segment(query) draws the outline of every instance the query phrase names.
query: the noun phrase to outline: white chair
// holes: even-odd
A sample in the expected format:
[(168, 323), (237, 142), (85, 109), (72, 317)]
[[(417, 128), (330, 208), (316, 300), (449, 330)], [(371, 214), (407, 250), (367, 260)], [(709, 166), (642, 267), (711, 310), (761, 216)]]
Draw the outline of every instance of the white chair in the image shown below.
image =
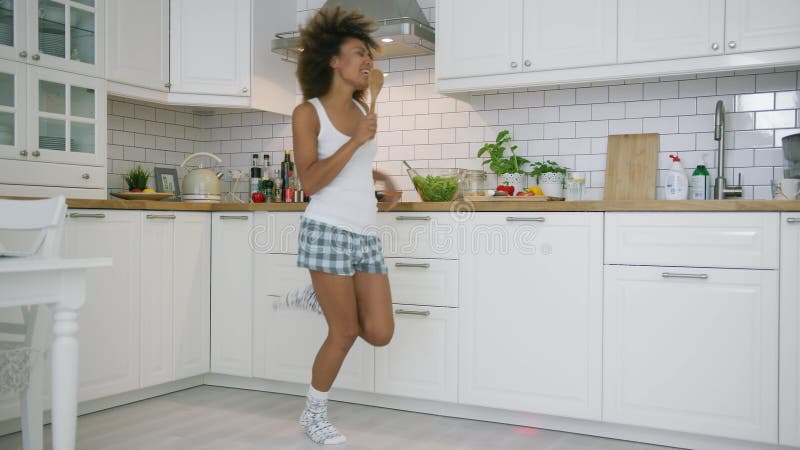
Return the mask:
[[(24, 450), (41, 450), (43, 446), (43, 412), (42, 403), (44, 355), (46, 349), (47, 321), (46, 310), (37, 306), (24, 306), (22, 310), (22, 323), (0, 323), (0, 391), (14, 391), (20, 394), (23, 446)], [(66, 202), (63, 196), (42, 200), (0, 200), (0, 257), (41, 258), (54, 258), (59, 256), (61, 239), (66, 208)]]

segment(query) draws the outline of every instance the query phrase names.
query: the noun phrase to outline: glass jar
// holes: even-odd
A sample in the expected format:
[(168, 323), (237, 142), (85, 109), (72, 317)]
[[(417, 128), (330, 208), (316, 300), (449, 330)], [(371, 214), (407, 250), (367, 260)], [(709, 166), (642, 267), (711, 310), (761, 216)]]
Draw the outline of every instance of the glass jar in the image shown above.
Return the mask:
[(462, 183), (462, 188), (461, 190), (464, 196), (482, 196), (486, 194), (485, 186), (487, 175), (484, 170), (466, 170)]

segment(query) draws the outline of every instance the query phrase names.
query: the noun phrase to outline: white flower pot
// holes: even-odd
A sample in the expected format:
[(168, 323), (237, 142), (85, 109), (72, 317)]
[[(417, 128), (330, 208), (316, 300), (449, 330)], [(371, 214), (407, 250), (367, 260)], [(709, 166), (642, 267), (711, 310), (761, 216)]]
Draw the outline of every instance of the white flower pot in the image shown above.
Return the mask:
[(523, 190), (524, 188), (523, 180), (524, 174), (520, 174), (503, 174), (498, 177), (499, 184), (504, 185), (509, 185), (514, 187), (514, 196), (518, 192)]
[(556, 197), (563, 197), (563, 187), (564, 175), (560, 173), (545, 173), (539, 176), (539, 185), (545, 196)]

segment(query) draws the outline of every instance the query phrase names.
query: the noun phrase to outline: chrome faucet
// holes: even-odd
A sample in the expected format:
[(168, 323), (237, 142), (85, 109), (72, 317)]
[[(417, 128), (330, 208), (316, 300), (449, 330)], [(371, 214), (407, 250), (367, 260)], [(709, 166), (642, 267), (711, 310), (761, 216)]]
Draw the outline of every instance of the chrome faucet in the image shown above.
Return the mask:
[(714, 199), (724, 199), (730, 197), (742, 197), (743, 192), (741, 184), (741, 173), (739, 173), (739, 185), (735, 186), (729, 186), (724, 175), (725, 173), (724, 157), (725, 153), (724, 146), (725, 118), (724, 116), (725, 112), (723, 101), (719, 100), (716, 104), (715, 113), (715, 118), (714, 137), (719, 143), (717, 163), (718, 174), (715, 180), (713, 196)]

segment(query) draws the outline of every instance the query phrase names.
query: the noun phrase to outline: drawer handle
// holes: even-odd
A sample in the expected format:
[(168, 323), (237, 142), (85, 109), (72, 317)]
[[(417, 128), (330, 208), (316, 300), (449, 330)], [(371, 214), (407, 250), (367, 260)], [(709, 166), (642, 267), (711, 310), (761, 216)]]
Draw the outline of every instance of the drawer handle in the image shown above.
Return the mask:
[(409, 315), (422, 316), (426, 316), (426, 317), (430, 315), (430, 311), (416, 311), (412, 310), (396, 309), (395, 312), (396, 314)]
[(86, 213), (70, 213), (69, 216), (71, 218), (105, 218), (106, 216), (105, 214), (101, 213), (92, 214)]
[(428, 216), (397, 216), (395, 219), (398, 221), (430, 221), (432, 217)]
[(800, 223), (800, 218), (787, 218), (787, 223), (791, 224), (795, 224)]
[(160, 215), (154, 214), (149, 214), (145, 216), (148, 219), (175, 219), (177, 215), (171, 214)]
[(396, 264), (395, 262), (395, 267), (414, 268), (424, 268), (426, 269), (430, 267), (430, 263), (409, 263), (397, 262)]
[(696, 274), (674, 273), (665, 273), (661, 273), (663, 278), (671, 278), (694, 279), (707, 279), (710, 277), (706, 274)]
[(509, 222), (545, 222), (545, 218), (543, 217), (506, 217), (506, 221)]
[(276, 294), (267, 294), (268, 298), (269, 297), (281, 298), (281, 296)]
[(246, 216), (237, 216), (227, 215), (224, 215), (220, 216), (221, 221), (222, 220), (248, 220), (249, 217), (245, 215)]

